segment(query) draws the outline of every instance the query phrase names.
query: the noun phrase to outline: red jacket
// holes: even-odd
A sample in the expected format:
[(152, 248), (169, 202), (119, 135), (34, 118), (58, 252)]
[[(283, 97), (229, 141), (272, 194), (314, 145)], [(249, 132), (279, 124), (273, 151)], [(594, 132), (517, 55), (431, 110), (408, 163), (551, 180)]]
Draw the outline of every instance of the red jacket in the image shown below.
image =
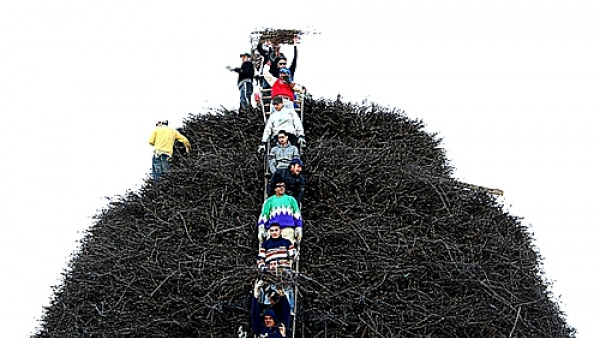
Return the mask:
[(277, 79), (273, 85), (272, 86), (271, 93), (271, 97), (273, 98), (277, 96), (283, 96), (293, 101), (294, 99), (294, 83), (286, 83), (281, 79)]

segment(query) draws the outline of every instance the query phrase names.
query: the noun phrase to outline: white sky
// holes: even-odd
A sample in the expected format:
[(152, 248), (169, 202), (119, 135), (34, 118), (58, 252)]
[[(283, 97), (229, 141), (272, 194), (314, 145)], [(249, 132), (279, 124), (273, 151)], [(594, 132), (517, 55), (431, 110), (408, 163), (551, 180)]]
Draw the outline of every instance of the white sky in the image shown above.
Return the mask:
[(168, 119), (177, 128), (185, 116), (205, 111), (209, 107), (237, 108), (238, 98), (235, 75), (225, 70), (226, 65), (238, 66), (240, 52), (249, 50), (249, 34), (258, 28), (292, 28), (317, 31), (321, 34), (302, 37), (296, 77), (316, 97), (335, 98), (339, 92), (347, 102), (367, 100), (404, 109), (411, 118), (423, 119), (429, 131), (439, 133), (459, 180), (504, 190), (506, 208), (530, 226), (544, 260), (545, 270), (569, 322), (585, 338), (595, 335), (598, 297), (597, 193), (600, 189), (595, 168), (599, 142), (598, 129), (600, 74), (600, 2), (575, 0), (463, 1), (304, 1), (283, 6), (257, 2), (220, 1), (84, 0), (5, 0), (0, 3), (0, 111), (3, 123), (0, 141), (4, 146), (0, 174), (0, 258), (3, 266), (0, 311), (2, 337), (25, 337), (34, 331), (65, 266), (96, 211), (106, 205), (105, 198), (138, 188), (150, 169), (151, 148), (146, 142), (157, 119)]

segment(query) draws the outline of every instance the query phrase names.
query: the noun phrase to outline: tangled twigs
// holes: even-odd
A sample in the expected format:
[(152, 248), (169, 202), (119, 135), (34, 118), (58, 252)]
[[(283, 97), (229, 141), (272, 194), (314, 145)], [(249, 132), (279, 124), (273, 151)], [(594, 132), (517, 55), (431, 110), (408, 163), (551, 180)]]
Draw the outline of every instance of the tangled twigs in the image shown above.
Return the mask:
[[(299, 288), (296, 332), (306, 337), (537, 337), (573, 337), (575, 333), (550, 295), (549, 286), (542, 273), (541, 259), (526, 228), (517, 217), (507, 214), (492, 194), (455, 185), (451, 168), (437, 138), (423, 130), (423, 122), (409, 119), (403, 112), (372, 105), (363, 106), (337, 101), (320, 100), (307, 102), (305, 125), (308, 144), (306, 159), (307, 189), (302, 209), (305, 224), (300, 273), (285, 281)], [(189, 138), (195, 149), (190, 159), (183, 156), (184, 150), (177, 147), (174, 168), (158, 182), (149, 182), (137, 192), (130, 192), (113, 200), (82, 239), (81, 248), (74, 256), (41, 322), (38, 337), (74, 336), (79, 337), (141, 336), (190, 337), (233, 337), (240, 325), (249, 329), (249, 304), (252, 283), (259, 275), (256, 269), (256, 222), (263, 200), (262, 160), (255, 152), (264, 122), (256, 110), (224, 111), (188, 117), (181, 132)]]
[(260, 30), (254, 31), (251, 34), (252, 37), (256, 37), (259, 43), (266, 40), (270, 40), (274, 45), (283, 44), (293, 44), (294, 37), (298, 37), (303, 35), (314, 34), (321, 34), (317, 32), (312, 30), (286, 29), (281, 29), (268, 28)]

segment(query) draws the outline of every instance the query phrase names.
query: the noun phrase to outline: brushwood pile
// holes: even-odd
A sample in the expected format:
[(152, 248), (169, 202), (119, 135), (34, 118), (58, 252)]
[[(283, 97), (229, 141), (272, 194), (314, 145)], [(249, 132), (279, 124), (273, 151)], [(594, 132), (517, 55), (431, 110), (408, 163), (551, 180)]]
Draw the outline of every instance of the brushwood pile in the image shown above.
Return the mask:
[[(437, 135), (424, 131), (424, 121), (411, 119), (402, 111), (368, 103), (348, 103), (338, 100), (308, 100), (305, 109), (306, 151), (304, 155), (307, 189), (301, 210), (305, 225), (300, 257), (300, 273), (292, 280), (299, 288), (296, 337), (575, 337), (575, 330), (570, 327), (550, 291), (551, 283), (545, 278), (540, 255), (530, 233), (517, 217), (507, 213), (495, 195), (460, 187), (452, 177), (453, 170)], [(236, 337), (240, 325), (249, 331), (251, 284), (259, 275), (255, 266), (258, 244), (256, 224), (264, 198), (263, 158), (256, 151), (263, 129), (263, 115), (256, 109), (233, 111), (223, 108), (207, 113), (187, 116), (180, 131), (193, 145), (192, 155), (186, 157), (183, 148), (177, 148), (173, 169), (158, 181), (148, 180), (140, 189), (117, 196), (95, 216), (95, 222), (86, 232), (39, 323), (36, 337)]]

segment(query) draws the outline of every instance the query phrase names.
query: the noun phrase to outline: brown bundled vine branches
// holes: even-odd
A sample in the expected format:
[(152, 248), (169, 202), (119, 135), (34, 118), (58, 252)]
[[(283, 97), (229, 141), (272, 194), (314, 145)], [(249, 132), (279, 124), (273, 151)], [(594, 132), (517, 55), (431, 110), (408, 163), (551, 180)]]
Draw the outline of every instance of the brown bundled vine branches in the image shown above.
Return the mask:
[[(307, 101), (305, 126), (308, 145), (306, 155), (307, 191), (303, 205), (305, 234), (301, 248), (301, 273), (293, 278), (299, 289), (296, 335), (309, 337), (573, 337), (576, 331), (565, 322), (564, 315), (552, 298), (541, 268), (541, 257), (533, 245), (531, 235), (515, 216), (507, 214), (494, 196), (453, 184), (452, 171), (436, 136), (423, 131), (424, 122), (407, 118), (403, 112), (385, 109), (373, 104), (356, 105), (338, 101)], [(255, 268), (257, 245), (255, 224), (263, 201), (262, 159), (255, 153), (263, 127), (262, 116), (256, 111), (223, 111), (188, 117), (182, 130), (195, 149), (189, 158), (178, 148), (174, 169), (157, 183), (149, 181), (138, 192), (129, 192), (113, 200), (98, 216), (84, 238), (42, 319), (37, 337), (71, 336), (76, 337), (152, 336), (171, 337), (235, 337), (239, 326), (249, 329), (249, 300), (252, 282), (258, 275)]]
[(253, 31), (250, 36), (257, 36), (260, 43), (266, 40), (270, 40), (274, 45), (285, 44), (293, 44), (294, 37), (298, 37), (302, 35), (315, 34), (321, 34), (317, 32), (309, 30), (287, 29), (280, 29), (268, 28), (258, 31)]

